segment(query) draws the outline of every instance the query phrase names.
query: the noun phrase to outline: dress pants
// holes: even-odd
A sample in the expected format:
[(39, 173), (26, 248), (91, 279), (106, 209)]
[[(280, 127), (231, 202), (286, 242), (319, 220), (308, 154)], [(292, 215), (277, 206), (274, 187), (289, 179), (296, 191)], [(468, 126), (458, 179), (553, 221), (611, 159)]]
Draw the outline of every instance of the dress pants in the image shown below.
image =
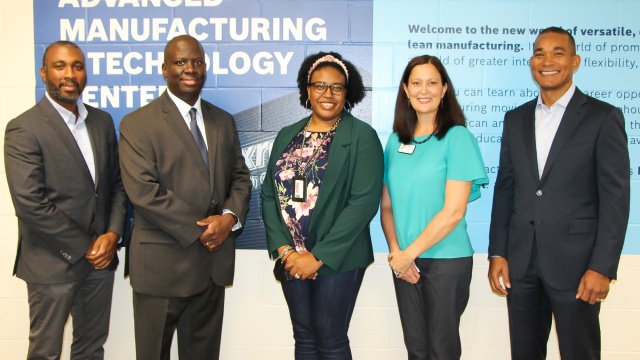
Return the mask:
[(295, 360), (348, 360), (352, 359), (348, 336), (348, 329), (365, 271), (364, 267), (335, 275), (319, 276), (314, 280), (295, 280), (282, 283), (282, 288), (289, 310), (292, 323), (295, 342)]
[(459, 333), (460, 318), (466, 307), (469, 299), (473, 260), (471, 256), (463, 258), (443, 259), (419, 258), (414, 262), (420, 271), (420, 280), (415, 284), (411, 284), (402, 279), (393, 277), (397, 300), (405, 343), (409, 360), (425, 360), (429, 359), (448, 360), (461, 359), (461, 345)]
[(134, 322), (137, 360), (169, 360), (170, 356), (173, 335), (177, 328), (179, 358), (185, 360), (215, 360), (219, 358), (224, 308), (225, 288), (217, 285), (210, 280), (207, 288), (201, 293), (188, 297), (159, 297), (133, 292)]
[(512, 359), (517, 360), (541, 360), (546, 358), (547, 352), (547, 344), (551, 328), (552, 314), (555, 319), (561, 359), (572, 360), (591, 360), (600, 359), (600, 351), (601, 347), (599, 319), (600, 303), (592, 305), (575, 298), (578, 285), (573, 289), (565, 290), (554, 289), (547, 285), (538, 271), (538, 259), (536, 246), (534, 241), (531, 259), (525, 276), (521, 279), (511, 279), (511, 287), (508, 291), (507, 299)]
[(109, 328), (114, 278), (114, 271), (106, 270), (91, 270), (84, 279), (72, 283), (54, 284), (43, 284), (27, 283), (30, 320), (29, 347), (26, 359), (59, 359), (61, 355), (63, 337), (65, 325), (70, 315), (72, 316), (73, 336), (70, 358), (74, 360), (87, 359), (104, 359), (104, 350), (103, 346), (107, 339)]

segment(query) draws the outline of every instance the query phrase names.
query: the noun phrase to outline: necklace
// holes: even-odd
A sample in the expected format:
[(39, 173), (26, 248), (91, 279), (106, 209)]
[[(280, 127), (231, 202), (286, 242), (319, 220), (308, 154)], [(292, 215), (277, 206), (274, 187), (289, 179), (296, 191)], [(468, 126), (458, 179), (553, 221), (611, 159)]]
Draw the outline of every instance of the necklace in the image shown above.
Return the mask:
[(419, 141), (417, 141), (414, 139), (411, 141), (415, 144), (422, 144), (426, 142), (431, 138), (432, 138), (433, 134), (433, 133), (428, 136), (428, 137), (423, 140)]
[[(326, 133), (327, 134), (335, 130), (337, 127), (341, 119), (341, 115), (338, 119)], [(312, 119), (312, 116), (304, 128), (305, 134), (306, 137), (306, 133), (310, 132), (308, 129), (311, 123)]]
[[(305, 126), (303, 130), (303, 139), (298, 150), (299, 156), (296, 163), (296, 174), (292, 179), (293, 183), (292, 190), (292, 201), (297, 202), (307, 202), (307, 178), (303, 175), (306, 167), (302, 167), (302, 151), (307, 141), (307, 136), (311, 137), (311, 133), (308, 129), (312, 119), (311, 117), (309, 121)], [(316, 139), (324, 141), (325, 139), (329, 137), (331, 133), (335, 131), (340, 121), (341, 117), (338, 119), (327, 132), (318, 132)], [(314, 160), (321, 147), (320, 145), (313, 144), (313, 152), (309, 158)]]

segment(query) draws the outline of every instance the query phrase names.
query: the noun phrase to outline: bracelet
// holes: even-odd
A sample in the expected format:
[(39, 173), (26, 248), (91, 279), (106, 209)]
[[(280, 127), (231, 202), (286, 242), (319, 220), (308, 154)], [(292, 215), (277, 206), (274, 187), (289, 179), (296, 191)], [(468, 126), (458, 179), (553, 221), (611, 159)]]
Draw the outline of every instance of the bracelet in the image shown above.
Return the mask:
[[(281, 256), (282, 261), (284, 262), (291, 254), (289, 254), (290, 250), (291, 252), (295, 252), (295, 250), (293, 248), (289, 248), (284, 250)], [(288, 254), (290, 255), (287, 255)]]
[(293, 247), (289, 245), (287, 245), (283, 251), (283, 252), (279, 254), (279, 256), (275, 259), (278, 260), (282, 259), (282, 257), (286, 255), (289, 251), (293, 249)]
[(283, 254), (282, 261), (285, 262), (288, 257), (290, 257), (293, 253), (297, 253), (297, 251), (296, 250), (292, 248), (290, 252), (289, 251), (288, 249), (287, 252), (289, 254)]

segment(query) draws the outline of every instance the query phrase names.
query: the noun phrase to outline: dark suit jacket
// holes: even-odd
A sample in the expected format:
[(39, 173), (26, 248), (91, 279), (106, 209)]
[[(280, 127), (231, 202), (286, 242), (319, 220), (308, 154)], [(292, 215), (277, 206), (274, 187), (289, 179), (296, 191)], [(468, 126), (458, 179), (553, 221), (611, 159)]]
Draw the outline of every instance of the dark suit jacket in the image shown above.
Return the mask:
[[(67, 283), (81, 279), (93, 268), (83, 256), (97, 237), (109, 231), (122, 235), (125, 215), (125, 196), (118, 164), (117, 142), (112, 118), (108, 113), (89, 106), (86, 123), (92, 145), (96, 168), (94, 183), (80, 149), (64, 121), (47, 98), (43, 97), (39, 103), (7, 124), (4, 144), (6, 173), (12, 199), (18, 219), (19, 243), (14, 272), (18, 277), (28, 282), (43, 284)], [(117, 255), (109, 266), (112, 271), (118, 265)]]
[(539, 178), (535, 143), (535, 99), (505, 114), (499, 169), (495, 187), (490, 233), (489, 256), (501, 255), (508, 260), (511, 278), (518, 279), (524, 276), (528, 266), (535, 234), (539, 263), (539, 271), (550, 286), (559, 289), (576, 289), (584, 272), (589, 268), (615, 280), (628, 220), (630, 195), (629, 157), (623, 115), (618, 108), (588, 96), (577, 89), (567, 107), (551, 147), (542, 178)]
[[(309, 226), (307, 249), (324, 262), (318, 273), (324, 275), (339, 273), (368, 266), (373, 260), (373, 256), (369, 225), (377, 212), (381, 194), (384, 168), (382, 147), (375, 131), (372, 127), (343, 111), (330, 150), (328, 164)], [(269, 163), (262, 188), (262, 211), (267, 237), (268, 249), (272, 257), (277, 257), (277, 249), (284, 245), (294, 245), (292, 236), (282, 217), (277, 193), (275, 189), (273, 170), (275, 163), (288, 145), (309, 121), (309, 117), (282, 129), (274, 141)]]
[(135, 221), (129, 251), (130, 280), (135, 292), (156, 296), (169, 297), (186, 297), (202, 292), (207, 286), (210, 278), (219, 286), (230, 286), (233, 280), (235, 253), (235, 233), (231, 233), (220, 250), (212, 254), (197, 240), (204, 230), (195, 222), (214, 214), (221, 214), (223, 209), (228, 209), (235, 213), (241, 222), (245, 223), (252, 184), (249, 177), (249, 172), (242, 155), (235, 122), (230, 114), (202, 99), (201, 105), (208, 147), (210, 170), (207, 169), (183, 117), (166, 92), (149, 104), (125, 116), (120, 125), (120, 157), (123, 180), (127, 194), (135, 209)]

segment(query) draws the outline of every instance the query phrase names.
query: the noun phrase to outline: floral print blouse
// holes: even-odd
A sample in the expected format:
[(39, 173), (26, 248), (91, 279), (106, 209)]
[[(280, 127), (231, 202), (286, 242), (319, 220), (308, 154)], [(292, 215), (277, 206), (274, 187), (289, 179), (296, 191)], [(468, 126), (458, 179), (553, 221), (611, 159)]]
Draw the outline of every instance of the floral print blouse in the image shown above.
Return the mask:
[[(277, 161), (274, 167), (275, 183), (281, 211), (284, 221), (292, 235), (294, 242), (297, 251), (306, 250), (306, 242), (310, 220), (317, 201), (323, 177), (328, 164), (328, 159), (331, 142), (335, 134), (335, 129), (325, 132), (310, 132), (305, 129), (299, 132)], [(298, 175), (305, 176), (307, 187), (305, 202), (293, 201), (293, 178)]]

